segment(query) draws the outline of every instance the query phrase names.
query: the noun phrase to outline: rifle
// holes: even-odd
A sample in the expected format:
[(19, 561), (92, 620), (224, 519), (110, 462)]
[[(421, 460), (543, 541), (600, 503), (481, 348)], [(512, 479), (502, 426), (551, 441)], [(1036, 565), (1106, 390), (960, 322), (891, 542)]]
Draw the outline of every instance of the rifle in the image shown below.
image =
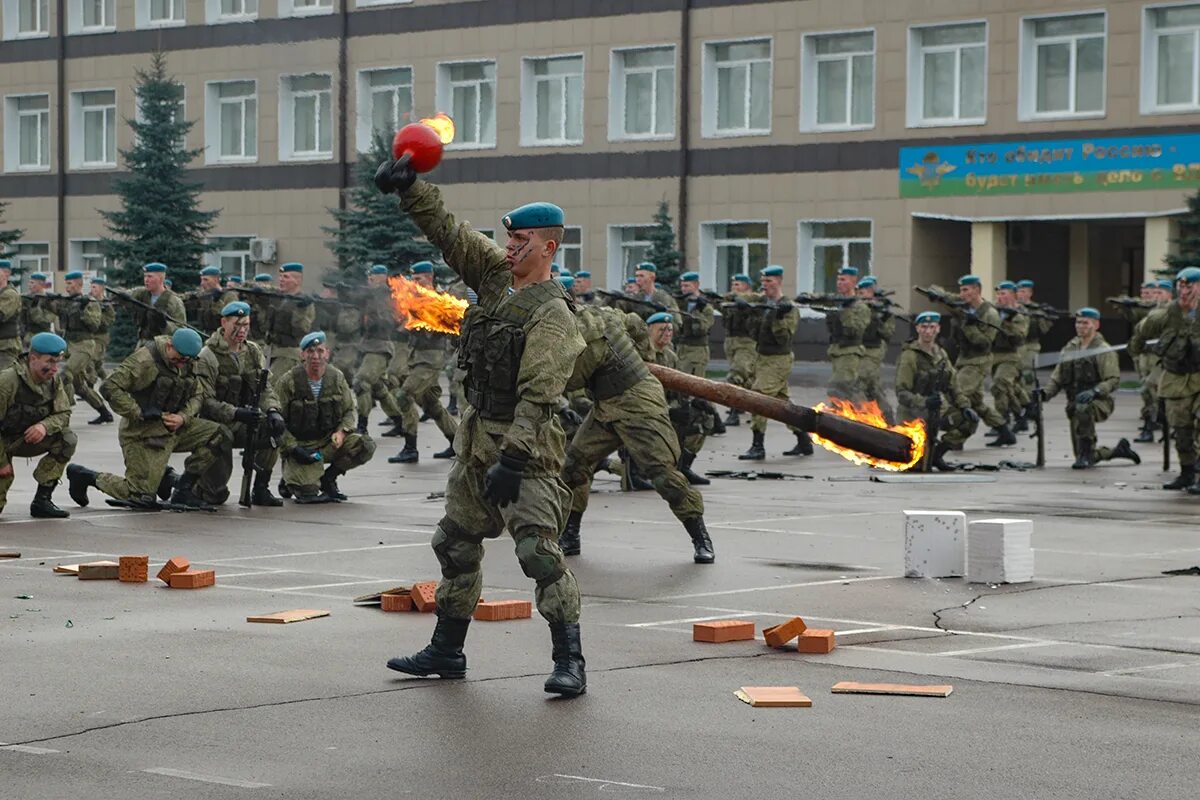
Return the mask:
[(968, 323), (972, 322), (988, 326), (1001, 333), (1009, 336), (1010, 332), (999, 326), (967, 313), (969, 307), (966, 302), (958, 298), (954, 298), (942, 291), (929, 287), (914, 286), (913, 289), (931, 300), (946, 305), (960, 318), (965, 319)]
[[(252, 508), (252, 486), (255, 469), (255, 446), (258, 428), (262, 424), (261, 420), (245, 423), (245, 444), (242, 454), (242, 466), (243, 472), (240, 490), (239, 505), (248, 508)], [(259, 373), (257, 382), (251, 405), (255, 408), (259, 407), (262, 395), (265, 390), (270, 374), (268, 369), (262, 369)]]
[(1162, 423), (1163, 431), (1162, 444), (1163, 442), (1163, 472), (1169, 472), (1171, 468), (1171, 460), (1170, 456), (1171, 444), (1171, 431), (1166, 412), (1165, 399), (1159, 398), (1158, 412)]
[[(940, 431), (941, 407), (936, 411), (926, 408), (925, 422), (926, 434), (926, 449), (921, 464), (921, 473), (927, 473), (931, 471), (933, 453), (937, 446), (937, 441)], [(944, 390), (949, 394), (949, 389), (947, 385), (947, 374), (944, 363), (938, 371), (934, 385), (940, 399)]]
[(294, 295), (272, 290), (237, 287), (232, 290), (239, 295), (256, 296), (294, 302), (302, 306), (311, 305), (322, 305), (357, 308), (357, 305), (337, 299), (320, 297), (306, 294), (300, 295)]
[(810, 305), (827, 306), (832, 307), (849, 305), (859, 300), (864, 299), (854, 295), (847, 296), (841, 295), (802, 293), (794, 298), (793, 302), (802, 305)]
[(1055, 319), (1066, 318), (1071, 318), (1075, 315), (1071, 311), (1063, 309), (1059, 309), (1049, 304), (1030, 301), (1023, 304), (1026, 306), (1041, 312)]
[(192, 326), (185, 321), (181, 321), (158, 309), (154, 306), (137, 299), (127, 292), (110, 286), (105, 286), (104, 291), (108, 292), (122, 302), (141, 308), (146, 311), (154, 313), (178, 327), (191, 329), (203, 337), (209, 335), (204, 332)]
[(1125, 296), (1113, 297), (1106, 298), (1106, 302), (1112, 305), (1127, 308), (1136, 308), (1153, 309), (1159, 307), (1156, 302), (1141, 300), (1143, 299)]
[(651, 309), (655, 312), (665, 312), (674, 314), (678, 314), (684, 317), (694, 318), (694, 314), (677, 309), (673, 310), (659, 303), (652, 302), (629, 296), (624, 294), (601, 289), (595, 289), (596, 294), (606, 297), (616, 302), (623, 302)]
[(1033, 374), (1035, 388), (1034, 397), (1034, 418), (1036, 427), (1033, 435), (1037, 441), (1037, 451), (1036, 466), (1042, 469), (1045, 465), (1045, 445), (1043, 409), (1040, 381), (1037, 366), (1035, 362)]

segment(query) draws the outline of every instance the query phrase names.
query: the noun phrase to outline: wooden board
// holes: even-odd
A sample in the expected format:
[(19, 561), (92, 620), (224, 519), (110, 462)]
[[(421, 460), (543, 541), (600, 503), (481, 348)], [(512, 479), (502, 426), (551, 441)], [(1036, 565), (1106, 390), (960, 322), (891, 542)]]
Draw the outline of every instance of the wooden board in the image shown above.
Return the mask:
[(21, 553), (16, 551), (2, 551), (0, 554), (0, 559), (18, 559), (21, 557)]
[(742, 701), (754, 707), (811, 707), (813, 702), (796, 687), (743, 687), (734, 693)]
[(355, 604), (381, 604), (382, 600), (381, 598), (382, 594), (404, 594), (409, 592), (411, 587), (407, 586), (397, 586), (354, 598), (352, 602)]
[(295, 609), (262, 615), (248, 616), (246, 622), (255, 623), (264, 623), (285, 624), (329, 616), (331, 611), (325, 610)]
[(80, 566), (79, 564), (75, 564), (71, 565), (57, 565), (53, 568), (53, 572), (61, 574), (73, 575), (77, 576), (79, 572)]
[(836, 693), (843, 693), (916, 696), (945, 697), (951, 694), (954, 688), (950, 685), (913, 685), (891, 684), (873, 684), (844, 681), (833, 685), (831, 692)]

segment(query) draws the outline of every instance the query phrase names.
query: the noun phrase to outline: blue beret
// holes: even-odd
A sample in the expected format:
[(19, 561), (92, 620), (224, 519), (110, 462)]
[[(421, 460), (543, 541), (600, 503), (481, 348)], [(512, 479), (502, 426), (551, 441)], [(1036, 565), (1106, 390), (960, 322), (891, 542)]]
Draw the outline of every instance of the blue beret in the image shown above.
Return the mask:
[(48, 332), (43, 332), (34, 335), (31, 339), (30, 344), (30, 350), (39, 354), (56, 355), (60, 355), (66, 351), (68, 346), (66, 340), (56, 334)]
[(1011, 281), (1005, 280), (996, 285), (996, 290), (1010, 290), (1015, 291), (1017, 287), (1015, 283)]
[(667, 323), (673, 323), (674, 320), (672, 315), (668, 312), (656, 312), (646, 319), (646, 324)]
[(981, 286), (981, 280), (978, 276), (972, 275), (965, 275), (959, 278), (958, 282), (958, 286), (973, 285)]
[(590, 279), (591, 277), (590, 271), (581, 270), (575, 273), (575, 278)]
[(560, 268), (559, 275), (565, 277), (574, 277), (571, 271), (565, 268)]
[(169, 278), (165, 278), (164, 280), (164, 284), (168, 287), (174, 286), (173, 285), (173, 280)]
[(107, 285), (107, 279), (103, 276), (96, 276), (92, 278), (91, 283), (103, 285)]
[(856, 285), (856, 288), (867, 288), (876, 286), (877, 282), (876, 278), (872, 276), (868, 276), (859, 280)]
[(8, 270), (12, 270), (12, 266), (11, 261), (5, 259), (0, 259), (0, 269)]
[(241, 301), (234, 301), (227, 304), (221, 309), (221, 317), (231, 316), (244, 317), (251, 313), (251, 308), (248, 303)]
[(254, 282), (269, 282), (274, 278), (268, 273), (259, 273), (254, 276)]
[(1158, 284), (1158, 280), (1146, 280), (1141, 284), (1141, 288), (1157, 288)]
[(739, 281), (747, 283), (751, 283), (752, 281), (751, 277), (745, 273), (739, 273), (732, 276), (731, 280), (735, 281)]
[(690, 281), (699, 282), (700, 278), (699, 273), (693, 271), (689, 271), (684, 273), (680, 275), (680, 281)]
[(386, 275), (388, 272), (386, 265), (376, 264), (371, 266), (368, 272), (372, 275)]
[(515, 230), (564, 226), (564, 211), (556, 205), (545, 202), (535, 202), (520, 207), (511, 211), (503, 217), (502, 222), (507, 230)]
[(940, 312), (930, 311), (925, 311), (917, 315), (914, 320), (916, 324), (935, 323), (939, 323), (941, 318)]
[(565, 289), (572, 289), (575, 281), (574, 277), (567, 275), (560, 275), (557, 279), (563, 287)]
[(224, 279), (228, 282), (238, 284), (242, 283), (243, 281), (242, 277), (238, 275), (229, 275)]
[(626, 285), (635, 284), (637, 282), (635, 277), (630, 276), (626, 278), (624, 282)]
[(1153, 282), (1156, 288), (1164, 289), (1168, 291), (1174, 291), (1174, 286), (1171, 280), (1165, 279), (1161, 279)]
[(306, 350), (315, 345), (320, 345), (326, 343), (326, 334), (322, 331), (314, 331), (304, 336), (300, 341), (299, 346), (301, 350)]
[(202, 276), (220, 276), (221, 274), (220, 268), (216, 266), (209, 266), (202, 269), (199, 274)]
[(1101, 318), (1100, 312), (1096, 308), (1090, 307), (1082, 307), (1075, 312), (1075, 317), (1080, 317), (1098, 320)]
[(144, 273), (156, 272), (161, 273), (165, 273), (167, 269), (166, 265), (159, 262), (153, 262), (144, 265), (143, 270)]
[(414, 274), (425, 274), (432, 273), (434, 270), (432, 262), (428, 261), (421, 261), (413, 264), (410, 271)]
[(297, 272), (301, 273), (305, 270), (303, 264), (296, 262), (288, 262), (281, 265), (279, 269), (280, 272)]
[(47, 274), (40, 272), (34, 272), (29, 275), (31, 280), (38, 280), (47, 281)]
[(551, 273), (554, 275), (558, 275), (561, 271), (561, 266), (556, 263), (552, 263), (551, 268)]
[(1033, 280), (1029, 279), (1022, 279), (1016, 282), (1017, 288), (1034, 288), (1035, 284)]
[(180, 328), (173, 333), (171, 343), (174, 349), (182, 356), (192, 359), (196, 358), (199, 354), (203, 346), (203, 342), (201, 337), (196, 331), (189, 328)]
[(657, 274), (657, 266), (653, 262), (646, 261), (636, 264), (635, 271), (648, 271)]
[(72, 271), (66, 273), (64, 277), (65, 280), (83, 279), (83, 271)]
[(1200, 281), (1200, 268), (1196, 267), (1186, 267), (1178, 272), (1176, 276), (1176, 281), (1182, 281), (1190, 283)]
[(838, 275), (844, 275), (848, 276), (857, 277), (859, 273), (858, 268), (851, 266), (846, 266), (838, 270)]
[(761, 273), (762, 276), (777, 277), (782, 277), (784, 274), (784, 270), (782, 266), (772, 265), (763, 269)]

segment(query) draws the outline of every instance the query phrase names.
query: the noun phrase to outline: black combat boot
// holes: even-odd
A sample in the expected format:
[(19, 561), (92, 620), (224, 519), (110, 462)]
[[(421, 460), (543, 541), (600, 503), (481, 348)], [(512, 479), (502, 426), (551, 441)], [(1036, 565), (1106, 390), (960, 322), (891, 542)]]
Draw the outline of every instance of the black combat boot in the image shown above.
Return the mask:
[(711, 485), (710, 480), (694, 472), (691, 468), (696, 458), (696, 453), (690, 451), (685, 449), (682, 452), (679, 464), (679, 469), (690, 485)]
[(436, 452), (432, 455), (434, 459), (452, 459), (456, 457), (456, 453), (452, 439), (445, 450)]
[(290, 487), (281, 476), (277, 489), (280, 497), (285, 498), (291, 498), (293, 494)]
[(270, 472), (260, 472), (256, 473), (251, 495), (251, 501), (253, 505), (267, 507), (281, 507), (284, 505), (283, 500), (273, 495), (270, 491), (270, 484), (271, 476)]
[(426, 422), (432, 419), (428, 411), (423, 410), (421, 415), (418, 422)]
[(792, 449), (782, 452), (786, 456), (808, 456), (814, 454), (813, 446), (810, 438), (806, 432), (800, 431), (795, 432), (796, 440), (796, 444)]
[(653, 484), (641, 475), (634, 461), (629, 457), (627, 453), (622, 453), (623, 474), (622, 475), (621, 487), (622, 491), (646, 491), (655, 489)]
[(110, 411), (107, 407), (102, 407), (98, 411), (98, 416), (91, 420), (89, 420), (87, 424), (92, 425), (98, 425), (110, 423), (114, 422), (114, 418)]
[(583, 512), (570, 511), (565, 526), (560, 535), (558, 543), (560, 548), (565, 556), (579, 555), (581, 551), (580, 529)]
[(1079, 470), (1090, 468), (1095, 465), (1094, 450), (1094, 440), (1080, 437), (1077, 441), (1076, 448), (1077, 457), (1071, 468)]
[(1153, 443), (1157, 426), (1153, 420), (1148, 418), (1143, 420), (1143, 425), (1138, 435), (1133, 442), (1142, 443)]
[(715, 553), (703, 517), (694, 517), (683, 522), (685, 528), (694, 545), (694, 562), (700, 564), (710, 564), (715, 562)]
[(400, 464), (411, 463), (417, 463), (419, 460), (419, 452), (417, 448), (417, 435), (405, 434), (405, 446), (397, 455), (389, 458), (387, 462)]
[(177, 479), (169, 501), (174, 505), (202, 509), (211, 507), (194, 493), (193, 488), (198, 476), (186, 472)]
[(1119, 459), (1126, 459), (1131, 461), (1138, 466), (1141, 462), (1140, 456), (1133, 450), (1128, 439), (1122, 438), (1118, 443), (1111, 451), (1106, 460)]
[(740, 413), (735, 409), (730, 408), (724, 421), (724, 425), (728, 427), (733, 427), (740, 426)]
[(402, 425), (402, 421), (400, 417), (392, 417), (388, 419), (391, 422), (392, 426), (389, 430), (385, 431), (380, 434), (381, 437), (393, 438), (405, 436), (405, 432)]
[(89, 503), (87, 492), (88, 488), (95, 487), (98, 473), (78, 464), (70, 463), (66, 469), (69, 494), (73, 501), (82, 507), (86, 507)]
[(290, 493), (295, 504), (322, 504), (339, 502), (322, 491), (318, 491), (310, 487), (299, 487)]
[(157, 495), (161, 500), (166, 501), (170, 498), (178, 480), (179, 475), (172, 467), (168, 466), (164, 472), (156, 491)]
[(564, 697), (575, 697), (586, 692), (585, 660), (581, 650), (580, 627), (579, 623), (549, 623), (552, 639), (554, 667), (552, 674), (547, 678), (544, 687), (546, 692), (560, 695)]
[(712, 425), (711, 430), (711, 435), (723, 435), (727, 432), (726, 427), (719, 414), (714, 411), (711, 414)]
[(52, 494), (59, 481), (53, 481), (45, 484), (39, 484), (30, 507), (31, 516), (35, 518), (57, 519), (68, 518), (70, 513), (58, 507), (52, 500)]
[(765, 453), (764, 442), (765, 432), (754, 432), (753, 437), (752, 444), (749, 450), (738, 456), (739, 460), (749, 460), (758, 461), (765, 460)]
[(429, 645), (414, 655), (388, 659), (387, 668), (400, 672), (421, 677), (437, 674), (442, 679), (463, 679), (467, 668), (463, 648), (470, 619), (459, 619), (446, 616), (438, 612), (436, 626)]
[(368, 417), (364, 415), (359, 415), (357, 419), (356, 431), (361, 434), (367, 433)]
[(446, 411), (453, 416), (458, 416), (458, 412), (457, 395), (451, 393)]
[(1162, 488), (1166, 490), (1185, 490), (1194, 484), (1196, 475), (1195, 465), (1182, 465), (1180, 475), (1170, 482), (1163, 484)]
[(345, 474), (344, 471), (333, 466), (329, 466), (322, 476), (320, 483), (320, 487), (323, 493), (333, 501), (340, 502), (348, 500), (347, 496), (341, 492), (337, 484), (337, 480), (341, 475)]
[(1012, 429), (1014, 434), (1029, 432), (1029, 420), (1027, 414), (1023, 411), (1016, 413)]
[(992, 447), (997, 447), (1008, 446), (1016, 444), (1017, 440), (1014, 434), (1007, 423), (999, 427), (997, 437), (992, 442), (988, 442), (985, 446)]

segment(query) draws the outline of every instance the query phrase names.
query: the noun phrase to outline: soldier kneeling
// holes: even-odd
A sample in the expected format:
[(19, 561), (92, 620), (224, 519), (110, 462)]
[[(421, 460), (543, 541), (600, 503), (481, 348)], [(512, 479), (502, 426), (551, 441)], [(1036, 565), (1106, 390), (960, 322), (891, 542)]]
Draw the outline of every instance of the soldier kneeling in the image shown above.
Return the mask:
[(11, 458), (43, 455), (33, 473), (38, 485), (30, 510), (31, 516), (37, 518), (66, 518), (70, 514), (53, 503), (51, 495), (76, 448), (77, 438), (69, 427), (73, 398), (68, 382), (60, 373), (60, 366), (67, 350), (67, 342), (56, 334), (44, 332), (32, 336), (28, 355), (0, 373), (0, 507), (1, 512), (5, 506), (8, 492), (15, 478)]
[(300, 342), (302, 364), (276, 377), (275, 389), (286, 426), (279, 450), (283, 460), (283, 481), (296, 502), (301, 504), (336, 502), (348, 499), (338, 488), (337, 480), (349, 470), (367, 463), (373, 455), (377, 446), (367, 434), (356, 432), (357, 414), (356, 399), (343, 373), (330, 365), (325, 332), (308, 333)]

